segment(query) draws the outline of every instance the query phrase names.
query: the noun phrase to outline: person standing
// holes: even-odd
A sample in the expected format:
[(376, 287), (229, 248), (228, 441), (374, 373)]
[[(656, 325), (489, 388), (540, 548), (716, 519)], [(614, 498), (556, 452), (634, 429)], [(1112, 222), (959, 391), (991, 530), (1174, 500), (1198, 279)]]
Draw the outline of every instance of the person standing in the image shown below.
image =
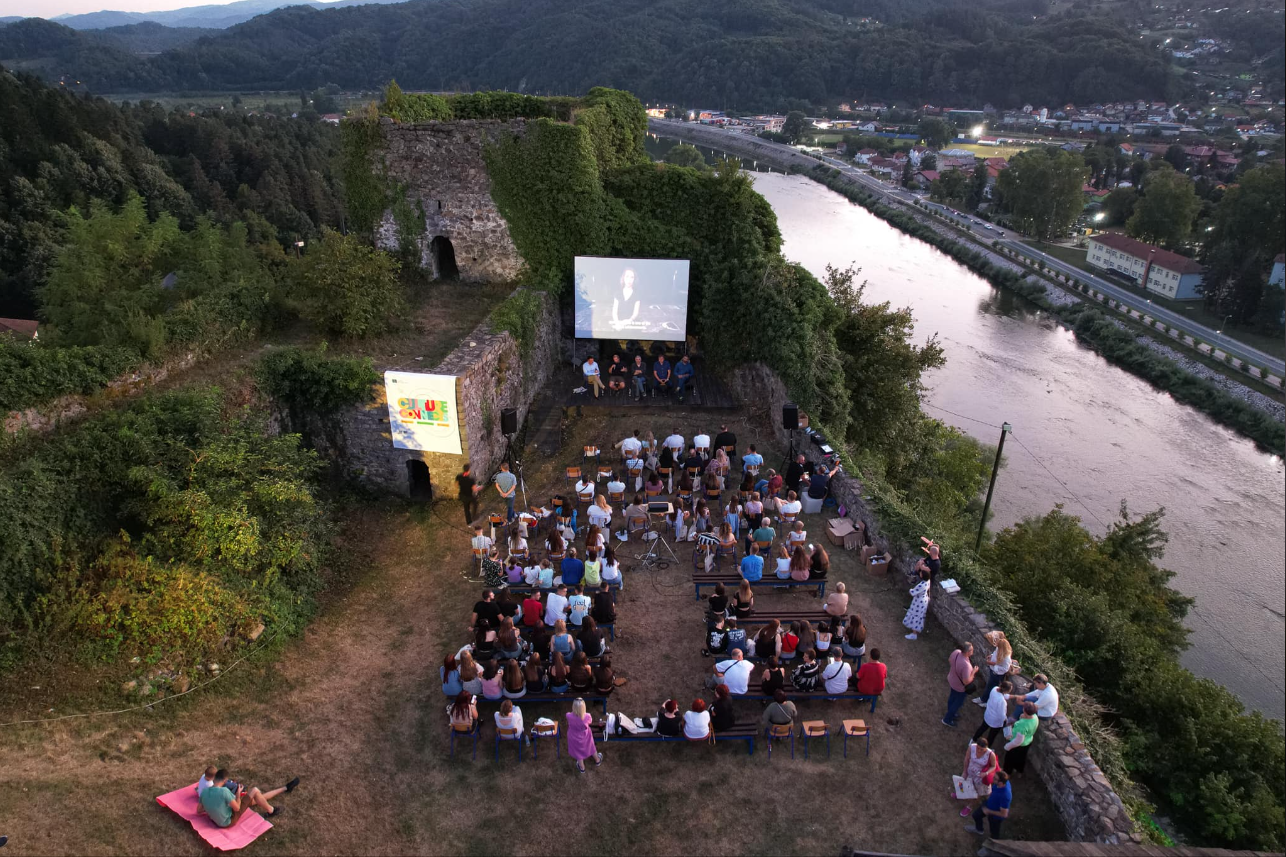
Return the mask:
[[(961, 778), (972, 783), (977, 797), (984, 800), (989, 795), (1000, 764), (986, 739), (977, 738), (967, 747)], [(960, 815), (967, 818), (971, 815), (971, 808), (967, 805), (962, 808)]]
[(463, 467), (461, 473), (455, 477), (458, 487), (458, 493), (466, 518), (466, 525), (471, 525), (478, 516), (478, 494), (482, 491), (482, 487), (478, 485), (471, 472), (471, 464), (466, 462)]
[(903, 625), (911, 632), (905, 635), (906, 640), (917, 640), (919, 633), (923, 632), (929, 603), (929, 590), (930, 584), (927, 570), (921, 570), (919, 573), (920, 581), (908, 591), (913, 599), (903, 619)]
[(604, 756), (597, 751), (590, 726), (593, 720), (586, 710), (586, 704), (583, 698), (576, 698), (573, 703), (571, 711), (566, 714), (567, 724), (567, 747), (569, 755), (575, 762), (576, 770), (581, 773), (586, 773), (585, 761), (592, 758), (596, 766), (601, 766)]
[(972, 664), (970, 658), (973, 652), (972, 642), (965, 642), (949, 655), (949, 668), (948, 677), (949, 693), (946, 712), (941, 722), (946, 726), (956, 728), (959, 711), (966, 700), (969, 687), (980, 669)]
[(965, 824), (966, 829), (980, 835), (984, 834), (983, 822), (984, 818), (988, 819), (990, 839), (999, 839), (1003, 822), (1008, 816), (1012, 800), (1012, 787), (1005, 771), (998, 771), (995, 775), (991, 791), (986, 801), (973, 811), (973, 824)]
[(991, 690), (1000, 684), (1009, 673), (1013, 662), (1012, 657), (1012, 648), (1003, 631), (995, 630), (984, 635), (986, 641), (994, 647), (992, 652), (985, 658), (988, 666), (988, 682), (986, 687), (979, 697), (974, 699), (975, 704), (986, 707)]
[(590, 355), (582, 366), (582, 371), (587, 385), (592, 388), (595, 398), (599, 397), (603, 387), (600, 375), (600, 369), (594, 357)]
[(974, 734), (972, 740), (977, 741), (986, 733), (989, 746), (994, 746), (997, 738), (1006, 723), (1008, 712), (1008, 706), (1007, 695), (1011, 689), (1011, 683), (1007, 680), (1003, 680), (989, 691), (983, 721)]
[(929, 573), (929, 578), (931, 586), (936, 583), (941, 569), (940, 547), (935, 542), (929, 542), (926, 549), (927, 556), (920, 559), (915, 568), (916, 571), (927, 570)]
[(518, 485), (517, 477), (510, 470), (509, 461), (503, 461), (500, 465), (500, 470), (495, 476), (493, 480), (497, 491), (507, 505), (507, 520), (512, 522), (516, 516), (514, 505), (516, 492)]

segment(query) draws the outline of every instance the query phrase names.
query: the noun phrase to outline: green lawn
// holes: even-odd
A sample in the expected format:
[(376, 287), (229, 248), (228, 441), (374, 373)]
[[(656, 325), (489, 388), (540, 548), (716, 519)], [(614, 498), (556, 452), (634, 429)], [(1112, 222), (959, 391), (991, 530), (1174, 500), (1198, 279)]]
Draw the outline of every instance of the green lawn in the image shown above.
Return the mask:
[[(1223, 324), (1223, 318), (1210, 312), (1201, 301), (1177, 301), (1160, 297), (1141, 288), (1128, 285), (1118, 278), (1112, 278), (1110, 282), (1138, 297), (1142, 301), (1148, 301), (1180, 314), (1196, 323), (1217, 330), (1245, 344), (1279, 358), (1286, 357), (1286, 344), (1281, 336), (1265, 334), (1242, 327)], [(1091, 273), (1102, 274), (1085, 263), (1085, 250), (1059, 245), (1049, 245), (1027, 240), (1026, 243), (1059, 260)]]

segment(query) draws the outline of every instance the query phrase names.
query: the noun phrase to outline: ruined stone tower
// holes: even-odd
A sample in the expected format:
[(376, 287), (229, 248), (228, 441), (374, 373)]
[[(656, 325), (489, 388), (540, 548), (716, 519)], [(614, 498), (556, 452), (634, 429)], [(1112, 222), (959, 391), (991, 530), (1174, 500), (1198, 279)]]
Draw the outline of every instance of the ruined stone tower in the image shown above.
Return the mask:
[[(425, 231), (417, 240), (420, 264), (434, 276), (480, 282), (513, 279), (524, 263), (491, 196), (491, 186), (483, 156), (484, 147), (505, 134), (524, 134), (527, 120), (469, 120), (400, 124), (385, 118), (379, 124), (385, 147), (380, 154), (387, 177), (395, 186), (403, 187), (413, 210), (423, 210)], [(382, 249), (395, 250), (399, 245), (398, 228), (391, 211), (385, 213), (376, 231), (376, 242)]]

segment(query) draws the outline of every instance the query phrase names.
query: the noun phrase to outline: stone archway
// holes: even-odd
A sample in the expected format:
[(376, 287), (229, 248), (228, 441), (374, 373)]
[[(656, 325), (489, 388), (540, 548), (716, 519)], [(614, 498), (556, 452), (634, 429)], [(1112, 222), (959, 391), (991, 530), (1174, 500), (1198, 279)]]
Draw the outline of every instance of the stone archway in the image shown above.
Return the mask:
[(413, 500), (428, 502), (433, 499), (433, 488), (430, 473), (425, 462), (418, 459), (407, 459), (406, 464), (408, 475), (408, 495)]
[(440, 235), (433, 238), (429, 247), (429, 253), (434, 279), (453, 280), (459, 279), (459, 271), (456, 261), (454, 248), (449, 238)]

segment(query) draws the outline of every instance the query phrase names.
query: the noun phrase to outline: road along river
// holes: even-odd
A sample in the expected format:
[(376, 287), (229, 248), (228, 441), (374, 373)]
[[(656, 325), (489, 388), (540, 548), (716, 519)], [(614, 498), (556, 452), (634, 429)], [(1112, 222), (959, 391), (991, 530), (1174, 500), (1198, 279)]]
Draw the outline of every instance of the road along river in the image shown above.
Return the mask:
[[(918, 338), (937, 333), (946, 351), (947, 364), (928, 377), (927, 412), (982, 440), (995, 444), (1003, 420), (1014, 426), (993, 504), (997, 529), (1061, 503), (1094, 531), (1103, 533), (1125, 499), (1134, 514), (1165, 506), (1164, 527), (1171, 537), (1162, 563), (1176, 573), (1172, 585), (1198, 600), (1188, 619), (1192, 646), (1183, 656), (1184, 665), (1227, 686), (1250, 706), (1280, 720), (1286, 711), (1282, 676), (1286, 666), (1286, 469), (1282, 461), (1077, 344), (1072, 333), (1022, 299), (997, 289), (934, 248), (908, 236), (838, 194), (802, 176), (754, 172), (755, 188), (773, 205), (784, 240), (783, 254), (822, 277), (826, 265), (858, 267), (867, 285), (865, 300), (912, 308)], [(654, 155), (668, 149), (673, 140), (648, 140)]]

